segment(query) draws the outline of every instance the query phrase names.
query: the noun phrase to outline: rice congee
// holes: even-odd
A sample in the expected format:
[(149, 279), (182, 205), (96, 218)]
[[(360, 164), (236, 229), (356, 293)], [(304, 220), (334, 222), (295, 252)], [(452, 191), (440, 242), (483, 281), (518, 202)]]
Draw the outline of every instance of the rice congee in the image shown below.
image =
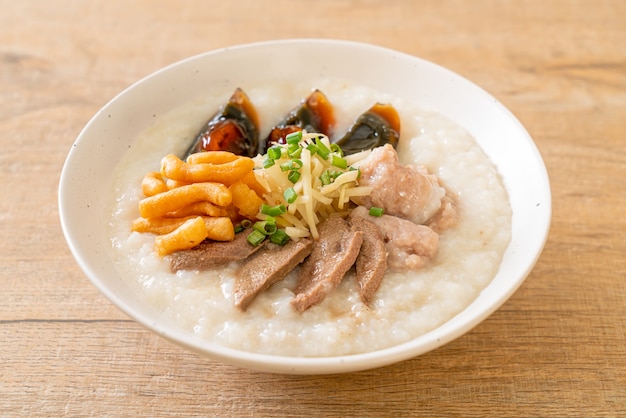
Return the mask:
[(158, 171), (161, 158), (168, 153), (181, 154), (188, 147), (202, 125), (228, 98), (232, 91), (206, 96), (164, 115), (155, 115), (155, 122), (141, 133), (115, 169), (111, 198), (110, 234), (116, 268), (136, 293), (184, 329), (214, 343), (235, 349), (262, 354), (304, 357), (347, 355), (375, 351), (406, 342), (443, 324), (468, 306), (490, 282), (496, 274), (511, 237), (511, 211), (507, 194), (496, 168), (469, 133), (444, 116), (372, 89), (334, 80), (319, 80), (298, 85), (243, 86), (258, 112), (262, 137), (279, 120), (315, 88), (324, 92), (334, 106), (337, 123), (333, 132), (338, 136), (345, 132), (358, 115), (377, 102), (393, 104), (401, 118), (401, 132), (397, 152), (402, 164), (421, 164), (437, 175), (458, 206), (458, 223), (440, 234), (438, 253), (426, 266), (416, 271), (388, 272), (368, 306), (359, 298), (353, 269), (348, 273), (334, 290), (321, 302), (303, 312), (298, 312), (292, 305), (296, 276), (295, 271), (259, 295), (245, 311), (237, 308), (233, 302), (236, 263), (205, 271), (182, 270), (172, 274), (167, 257), (158, 256), (154, 250), (154, 235), (131, 231), (130, 225), (138, 215), (138, 202), (143, 198), (140, 184), (145, 172)]

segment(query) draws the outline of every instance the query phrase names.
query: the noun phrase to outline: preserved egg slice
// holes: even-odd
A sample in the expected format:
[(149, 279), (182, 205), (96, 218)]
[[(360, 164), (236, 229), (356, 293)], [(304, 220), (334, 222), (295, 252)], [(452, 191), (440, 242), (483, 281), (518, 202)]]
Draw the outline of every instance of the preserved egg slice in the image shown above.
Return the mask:
[(397, 111), (392, 105), (376, 103), (368, 110), (359, 116), (353, 125), (349, 128), (347, 133), (341, 138), (335, 141), (342, 149), (345, 154), (352, 154), (363, 150), (370, 149), (390, 143), (396, 149), (400, 133), (400, 119)]
[(264, 149), (265, 153), (271, 146), (278, 144), (285, 144), (287, 135), (293, 132), (304, 130), (311, 132), (321, 133), (329, 137), (335, 124), (334, 110), (332, 105), (326, 96), (321, 91), (316, 89), (283, 119), (282, 121), (272, 128), (268, 137), (265, 142)]
[(253, 157), (259, 152), (259, 125), (257, 112), (249, 98), (242, 89), (237, 88), (229, 100), (205, 125), (182, 157), (186, 158), (190, 154), (202, 151), (228, 151), (238, 155)]

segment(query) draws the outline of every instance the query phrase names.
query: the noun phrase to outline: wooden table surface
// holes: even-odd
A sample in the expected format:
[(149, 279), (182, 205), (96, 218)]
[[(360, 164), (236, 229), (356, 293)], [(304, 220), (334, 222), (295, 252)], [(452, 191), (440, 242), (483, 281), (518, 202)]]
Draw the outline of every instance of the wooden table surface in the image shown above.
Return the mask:
[[(164, 416), (431, 416), (624, 416), (626, 412), (626, 103), (626, 2), (622, 0), (574, 1), (555, 0), (395, 1), (347, 0), (132, 1), (60, 1), (0, 0), (0, 285), (0, 363), (0, 416)], [(370, 42), (432, 60), (478, 83), (511, 109), (533, 136), (549, 171), (553, 194), (553, 224), (544, 252), (524, 284), (502, 308), (465, 336), (426, 355), (386, 367), (362, 372), (327, 376), (282, 376), (244, 370), (196, 355), (155, 336), (128, 318), (97, 291), (75, 263), (62, 236), (57, 205), (57, 186), (65, 157), (80, 130), (102, 105), (131, 83), (165, 65), (208, 50), (248, 42), (297, 37), (325, 37)]]

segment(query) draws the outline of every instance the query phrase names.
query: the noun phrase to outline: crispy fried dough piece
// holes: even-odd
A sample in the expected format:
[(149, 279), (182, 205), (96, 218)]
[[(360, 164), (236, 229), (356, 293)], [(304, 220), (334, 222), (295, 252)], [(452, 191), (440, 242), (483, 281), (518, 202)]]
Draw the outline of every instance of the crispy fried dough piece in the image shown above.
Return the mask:
[(138, 208), (141, 216), (145, 218), (159, 217), (180, 209), (196, 202), (206, 201), (222, 207), (227, 206), (232, 202), (232, 194), (228, 188), (223, 184), (206, 182), (207, 183), (195, 183), (175, 188), (143, 199), (139, 201)]

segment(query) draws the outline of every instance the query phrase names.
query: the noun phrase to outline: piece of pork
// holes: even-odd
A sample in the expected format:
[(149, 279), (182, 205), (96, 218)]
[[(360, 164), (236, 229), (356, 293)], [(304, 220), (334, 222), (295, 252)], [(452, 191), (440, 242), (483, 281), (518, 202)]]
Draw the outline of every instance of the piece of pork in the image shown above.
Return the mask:
[(363, 238), (363, 232), (351, 230), (347, 222), (340, 217), (332, 217), (320, 223), (319, 230), (320, 238), (314, 241), (312, 253), (302, 265), (298, 274), (298, 284), (294, 292), (297, 296), (291, 301), (293, 305), (299, 312), (303, 312), (313, 305), (322, 301), (340, 282), (346, 273), (355, 262), (359, 252)]
[(277, 282), (283, 279), (312, 252), (312, 243), (310, 239), (303, 238), (297, 241), (290, 241), (283, 246), (269, 243), (243, 264), (236, 274), (234, 295), (235, 305), (242, 310), (246, 309), (256, 296)]
[(359, 206), (352, 211), (350, 218), (361, 217), (366, 219), (378, 226), (383, 238), (388, 255), (387, 260), (389, 268), (398, 271), (409, 270), (417, 270), (425, 266), (437, 253), (439, 246), (439, 235), (429, 227), (422, 225), (418, 225), (410, 221), (395, 216), (387, 215), (383, 215), (379, 217), (369, 215), (369, 210), (365, 207)]
[(390, 144), (373, 149), (370, 155), (359, 164), (361, 175), (359, 182), (359, 186), (372, 186), (371, 195), (355, 199), (358, 204), (368, 207), (379, 207), (384, 208), (386, 214), (400, 217), (411, 221), (417, 224), (422, 224), (429, 220), (441, 207), (441, 201), (445, 194), (445, 189), (441, 187), (436, 176), (431, 174), (423, 167), (416, 167), (400, 164), (395, 150)]
[(352, 228), (363, 233), (363, 239), (359, 254), (356, 260), (356, 276), (359, 287), (359, 294), (361, 299), (365, 304), (369, 304), (380, 285), (387, 269), (387, 253), (382, 235), (377, 225), (363, 217), (355, 216), (350, 219), (350, 224)]
[(247, 230), (235, 235), (235, 240), (222, 242), (205, 240), (201, 243), (192, 249), (175, 252), (170, 255), (170, 266), (172, 273), (181, 270), (204, 270), (227, 264), (231, 262), (244, 260), (262, 248), (264, 243), (257, 246), (251, 245), (247, 240), (248, 236), (253, 230)]
[(448, 194), (441, 199), (442, 204), (440, 208), (425, 224), (436, 232), (440, 233), (453, 227), (458, 223), (459, 216), (457, 206), (452, 198)]

